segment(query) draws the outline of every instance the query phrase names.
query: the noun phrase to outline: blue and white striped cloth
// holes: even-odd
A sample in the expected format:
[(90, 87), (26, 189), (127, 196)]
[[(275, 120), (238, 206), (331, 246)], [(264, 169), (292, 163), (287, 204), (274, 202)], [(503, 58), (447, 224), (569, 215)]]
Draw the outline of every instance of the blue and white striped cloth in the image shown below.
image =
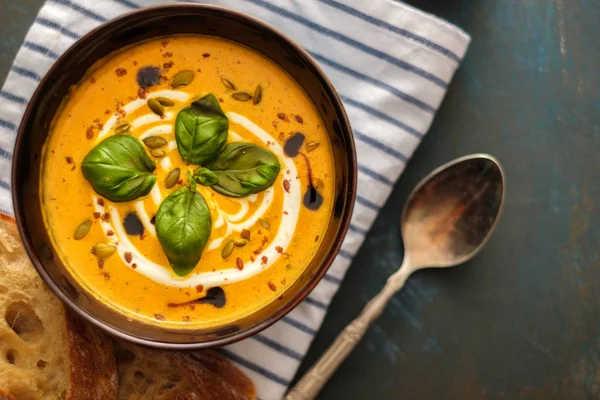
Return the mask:
[[(401, 3), (387, 0), (207, 0), (201, 2), (236, 9), (266, 21), (298, 41), (321, 64), (339, 92), (347, 110), (355, 135), (359, 165), (357, 202), (350, 229), (341, 251), (325, 278), (302, 304), (275, 325), (251, 338), (223, 349), (256, 382), (259, 398), (264, 400), (281, 399), (324, 318), (328, 305), (336, 292), (352, 259), (410, 157), (429, 127), (442, 100), (452, 77), (467, 49), (470, 39), (464, 32), (449, 24)], [(159, 0), (47, 0), (29, 32), (0, 93), (0, 211), (12, 214), (10, 175), (12, 153), (16, 131), (27, 103), (41, 78), (58, 56), (89, 30), (111, 18), (140, 7), (164, 3)]]

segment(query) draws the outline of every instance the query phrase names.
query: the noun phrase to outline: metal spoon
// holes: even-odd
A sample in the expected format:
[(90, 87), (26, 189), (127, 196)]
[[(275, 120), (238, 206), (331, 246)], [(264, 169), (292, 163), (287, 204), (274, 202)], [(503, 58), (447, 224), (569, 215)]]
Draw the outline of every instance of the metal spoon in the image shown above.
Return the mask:
[(497, 160), (491, 156), (483, 154), (474, 154), (451, 161), (435, 170), (421, 181), (408, 198), (401, 220), (401, 228), (405, 251), (405, 257), (399, 270), (389, 277), (382, 291), (367, 304), (358, 318), (348, 325), (320, 359), (286, 396), (284, 400), (312, 400), (335, 371), (361, 339), (369, 325), (381, 314), (388, 301), (404, 284), (409, 275), (417, 270), (430, 267), (450, 267), (458, 265), (474, 257), (489, 239), (503, 207), (505, 182), (503, 170)]

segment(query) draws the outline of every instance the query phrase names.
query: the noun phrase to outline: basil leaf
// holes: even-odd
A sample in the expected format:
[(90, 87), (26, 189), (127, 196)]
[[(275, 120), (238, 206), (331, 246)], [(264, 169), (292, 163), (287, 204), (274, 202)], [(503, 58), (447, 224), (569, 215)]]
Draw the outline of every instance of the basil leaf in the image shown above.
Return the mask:
[(238, 142), (229, 144), (224, 149), (213, 162), (205, 165), (205, 167), (211, 170), (218, 178), (218, 183), (211, 186), (217, 192), (230, 197), (240, 197), (260, 192), (266, 189), (272, 185), (279, 173), (280, 169), (280, 165), (277, 158), (273, 153), (266, 149), (251, 143)]
[(190, 186), (181, 188), (171, 193), (161, 204), (156, 215), (155, 224), (158, 239), (175, 273), (179, 276), (184, 276), (191, 272), (200, 260), (201, 254), (210, 236), (212, 225), (210, 211), (203, 197), (196, 189), (196, 182), (190, 177)]
[(203, 164), (214, 159), (227, 143), (229, 121), (221, 109), (219, 102), (214, 95), (209, 94), (194, 102), (190, 106), (183, 109), (178, 113), (175, 124), (175, 136), (179, 152), (184, 160), (189, 163), (198, 165)]
[(207, 168), (202, 167), (195, 170), (193, 174), (196, 182), (204, 186), (211, 186), (216, 184), (219, 180), (218, 176), (213, 172)]
[(115, 135), (105, 139), (93, 148), (85, 157), (81, 165), (82, 173), (98, 194), (114, 202), (122, 202), (134, 200), (149, 193), (156, 181), (156, 177), (153, 173), (156, 167), (155, 163), (149, 158), (140, 142), (130, 135)]

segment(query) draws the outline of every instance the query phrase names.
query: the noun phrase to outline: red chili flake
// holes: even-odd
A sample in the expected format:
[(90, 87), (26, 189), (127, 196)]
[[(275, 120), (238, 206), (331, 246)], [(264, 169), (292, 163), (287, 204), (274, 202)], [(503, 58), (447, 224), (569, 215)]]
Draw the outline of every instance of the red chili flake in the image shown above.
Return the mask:
[(74, 163), (70, 170), (73, 171), (76, 169), (76, 165)]
[(168, 81), (168, 77), (164, 75), (161, 75), (159, 79), (159, 84), (163, 84)]
[(254, 256), (251, 256), (250, 259), (253, 263), (256, 259)]
[(190, 322), (191, 320), (189, 316), (186, 315), (182, 317), (182, 320), (185, 322)]
[(133, 63), (134, 67), (135, 66), (138, 64), (137, 61), (134, 60)]
[(136, 269), (137, 268), (137, 264), (135, 263), (133, 263), (132, 266), (133, 269)]
[(300, 115), (296, 115), (295, 118), (295, 119), (298, 123), (303, 124), (303, 122), (304, 122), (302, 117)]
[(157, 313), (155, 314), (154, 315), (155, 319), (163, 321), (166, 319), (163, 315)]
[(272, 124), (273, 128), (277, 129), (278, 128), (278, 124), (277, 121), (272, 121)]
[(171, 52), (165, 52), (163, 55), (164, 58), (169, 58), (173, 56), (173, 53)]
[(197, 72), (201, 73), (202, 72), (200, 67), (199, 69), (198, 67)]
[(130, 252), (125, 252), (124, 255), (124, 257), (127, 263), (130, 263), (132, 260), (132, 253)]
[(240, 234), (241, 238), (245, 239), (246, 240), (250, 240), (250, 231), (245, 229), (243, 230), (242, 230)]
[(262, 252), (262, 248), (259, 248), (253, 252), (255, 253), (253, 254), (258, 255)]
[(161, 43), (163, 47), (167, 47), (168, 43), (169, 45), (170, 40), (165, 40), (161, 41)]
[(271, 291), (276, 291), (276, 287), (274, 283), (271, 281), (269, 281), (268, 284), (269, 289), (273, 290)]
[(218, 99), (220, 103), (223, 103), (224, 101), (225, 100), (221, 97), (218, 98)]
[(146, 97), (146, 89), (144, 87), (140, 87), (138, 90), (138, 97), (141, 99), (145, 99)]
[(74, 161), (72, 157), (66, 157), (65, 159), (68, 164), (72, 164)]
[(268, 239), (267, 236), (264, 236), (262, 242), (262, 246), (263, 246), (268, 243)]
[(261, 262), (264, 264), (266, 264), (268, 262), (268, 258), (266, 256), (262, 256), (261, 258)]
[(100, 218), (101, 214), (98, 212), (94, 212), (93, 215), (95, 218)]
[(279, 140), (282, 141), (283, 141), (284, 135), (284, 133), (283, 132), (279, 132)]
[(286, 283), (286, 277), (283, 277), (280, 282), (281, 282), (282, 285), (285, 285)]
[(280, 246), (276, 246), (275, 248), (278, 253), (281, 254), (283, 252), (283, 248)]
[(242, 259), (238, 257), (236, 260), (236, 268), (241, 271), (242, 269), (243, 271), (244, 265)]
[(126, 69), (122, 68), (117, 68), (115, 71), (116, 75), (119, 77), (123, 76), (127, 73)]
[(90, 80), (91, 84), (95, 84), (96, 83), (96, 79), (93, 77), (92, 76)]
[(127, 114), (125, 110), (121, 109), (120, 109), (118, 110), (117, 110), (116, 114), (121, 118), (125, 118), (126, 114)]
[(204, 290), (203, 285), (197, 285), (195, 288), (197, 292), (202, 292)]
[(110, 110), (108, 109), (104, 111), (106, 112), (103, 114), (108, 115), (110, 114)]
[(110, 280), (110, 274), (107, 272), (103, 272), (102, 274), (105, 280)]
[(102, 217), (102, 220), (106, 222), (109, 221), (110, 217), (108, 213), (104, 213)]
[(287, 211), (283, 211), (283, 214), (288, 215), (289, 213)]
[(173, 67), (174, 63), (173, 61), (168, 61), (170, 62), (167, 62), (163, 64), (163, 68), (166, 70), (168, 70)]
[(89, 140), (93, 139), (94, 135), (93, 127), (90, 126), (87, 130), (86, 133), (86, 138)]
[(211, 56), (210, 55), (209, 53), (205, 53), (201, 56), (203, 56), (203, 58), (207, 58)]
[(104, 265), (104, 261), (103, 259), (99, 259), (98, 262), (98, 267), (101, 269), (103, 269)]
[(106, 233), (107, 236), (113, 236), (114, 234), (115, 233), (111, 230), (108, 230)]
[(315, 237), (315, 241), (316, 243), (319, 239), (319, 235), (316, 235)]
[(290, 191), (290, 184), (288, 180), (286, 179), (284, 180), (283, 181), (283, 187), (285, 191), (289, 193)]
[(277, 116), (279, 119), (287, 122), (289, 121), (285, 113), (278, 113)]
[(105, 204), (103, 199), (102, 198), (98, 198), (97, 200), (97, 204), (100, 206), (104, 206), (104, 204)]

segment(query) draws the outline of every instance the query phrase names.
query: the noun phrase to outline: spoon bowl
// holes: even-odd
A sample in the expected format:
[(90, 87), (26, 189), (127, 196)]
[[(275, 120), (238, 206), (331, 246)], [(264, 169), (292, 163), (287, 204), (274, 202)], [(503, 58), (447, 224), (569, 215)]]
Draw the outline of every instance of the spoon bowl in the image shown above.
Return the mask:
[(402, 216), (401, 227), (405, 250), (405, 266), (409, 261), (413, 269), (424, 267), (450, 267), (463, 263), (477, 254), (488, 240), (502, 209), (504, 198), (505, 181), (503, 172), (497, 160), (491, 156), (482, 154), (474, 154), (457, 159), (436, 169), (421, 181), (407, 200)]

